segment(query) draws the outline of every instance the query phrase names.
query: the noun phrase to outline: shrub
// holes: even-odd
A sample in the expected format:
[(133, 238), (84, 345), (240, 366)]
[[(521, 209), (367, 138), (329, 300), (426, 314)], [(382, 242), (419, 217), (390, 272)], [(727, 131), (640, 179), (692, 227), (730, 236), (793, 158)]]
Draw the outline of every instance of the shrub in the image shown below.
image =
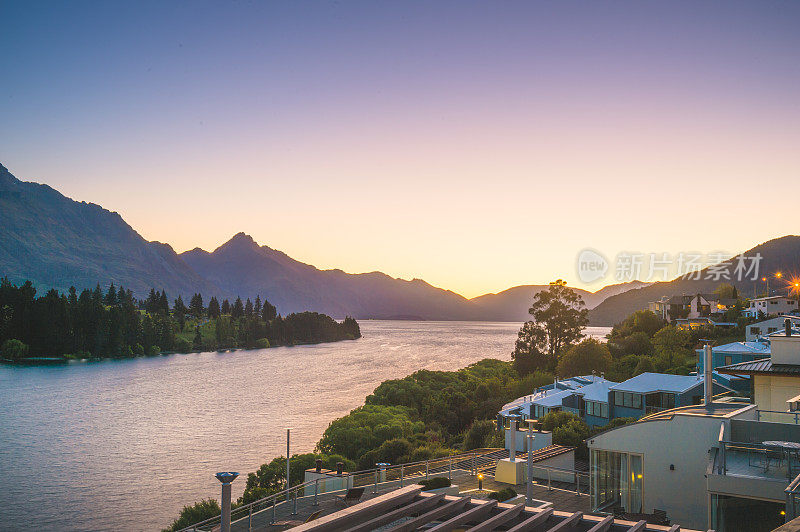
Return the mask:
[(270, 343), (268, 339), (266, 338), (261, 338), (255, 341), (255, 348), (260, 349), (265, 349), (270, 347)]
[(488, 497), (497, 501), (500, 502), (506, 501), (512, 498), (517, 496), (517, 493), (512, 487), (508, 487), (496, 492), (491, 493)]
[(153, 345), (148, 348), (146, 352), (147, 356), (154, 356), (159, 355), (161, 351), (160, 347), (156, 345)]
[[(493, 422), (489, 420), (480, 420), (474, 422), (467, 431), (464, 439), (463, 450), (470, 450), (489, 447), (495, 442), (495, 437), (498, 436), (504, 439), (504, 431), (497, 431)], [(504, 443), (500, 445), (502, 447)]]
[(175, 342), (174, 349), (176, 352), (183, 353), (188, 353), (192, 351), (192, 344), (187, 340), (183, 338), (177, 338)]
[(26, 344), (19, 340), (13, 339), (9, 339), (4, 342), (0, 348), (0, 352), (4, 358), (12, 360), (18, 360), (27, 356), (29, 351), (29, 347)]
[(432, 478), (426, 479), (417, 483), (423, 487), (423, 491), (428, 491), (448, 487), (450, 487), (452, 483), (451, 480), (445, 477), (434, 477)]
[(221, 509), (219, 503), (213, 499), (206, 499), (189, 506), (184, 506), (180, 513), (178, 518), (174, 521), (170, 527), (166, 528), (163, 532), (170, 532), (179, 530), (193, 524), (216, 516), (221, 514)]
[(137, 356), (142, 356), (145, 354), (145, 350), (141, 344), (138, 343), (133, 346), (133, 353)]

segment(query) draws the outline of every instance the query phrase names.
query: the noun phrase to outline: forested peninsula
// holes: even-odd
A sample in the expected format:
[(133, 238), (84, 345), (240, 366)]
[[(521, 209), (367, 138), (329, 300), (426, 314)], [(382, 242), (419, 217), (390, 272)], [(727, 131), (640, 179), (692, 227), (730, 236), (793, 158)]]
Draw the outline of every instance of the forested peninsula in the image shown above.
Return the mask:
[(243, 348), (249, 349), (350, 340), (361, 338), (360, 328), (355, 319), (348, 317), (341, 323), (324, 314), (304, 312), (281, 316), (266, 299), (221, 301), (212, 296), (206, 304), (202, 295), (196, 292), (186, 305), (180, 295), (170, 305), (166, 292), (153, 289), (145, 300), (136, 300), (132, 291), (112, 284), (105, 290), (98, 286), (78, 292), (73, 286), (66, 294), (52, 289), (37, 298), (35, 286), (29, 280), (17, 286), (4, 277), (0, 282), (0, 358), (8, 362), (42, 359), (126, 358), (172, 352), (182, 353)]

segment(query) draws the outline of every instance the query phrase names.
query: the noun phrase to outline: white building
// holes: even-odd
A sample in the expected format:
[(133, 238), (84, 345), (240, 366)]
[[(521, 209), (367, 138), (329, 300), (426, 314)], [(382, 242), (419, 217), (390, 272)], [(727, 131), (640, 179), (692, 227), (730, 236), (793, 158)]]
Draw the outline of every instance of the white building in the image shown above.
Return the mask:
[(798, 304), (797, 300), (786, 296), (772, 296), (752, 299), (748, 308), (743, 311), (744, 315), (752, 317), (756, 317), (760, 315), (769, 316), (782, 316), (794, 311), (798, 310)]
[(792, 321), (793, 327), (800, 328), (800, 316), (779, 316), (756, 323), (747, 326), (746, 335), (746, 342), (754, 342), (760, 337), (766, 336), (784, 329), (784, 319), (787, 318)]

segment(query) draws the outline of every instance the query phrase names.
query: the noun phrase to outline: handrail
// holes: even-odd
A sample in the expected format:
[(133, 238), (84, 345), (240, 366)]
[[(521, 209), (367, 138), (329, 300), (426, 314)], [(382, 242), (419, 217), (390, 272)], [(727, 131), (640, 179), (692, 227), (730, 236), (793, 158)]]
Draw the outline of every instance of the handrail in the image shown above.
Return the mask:
[(800, 473), (794, 479), (787, 487), (784, 492), (791, 495), (796, 495), (799, 490), (800, 492)]
[[(383, 473), (394, 470), (401, 470), (401, 482), (403, 477), (402, 471), (411, 466), (428, 465), (432, 462), (445, 462), (460, 461), (479, 458), (504, 449), (500, 448), (482, 448), (463, 453), (430, 459), (393, 465), (382, 468), (379, 467), (351, 472), (346, 472), (346, 476), (332, 478), (342, 478), (355, 477), (356, 475), (375, 474)], [(290, 494), (295, 494), (300, 490), (315, 484), (321, 479), (314, 479), (288, 488), (244, 505), (234, 508), (234, 512), (241, 513), (245, 510), (250, 511), (257, 506), (267, 503), (277, 502), (278, 498), (285, 496), (288, 502)], [(178, 532), (187, 532), (212, 523), (219, 520), (222, 516), (218, 515), (196, 523), (179, 530)], [(427, 475), (421, 471), (418, 475), (411, 474), (407, 477)], [(344, 488), (343, 490), (333, 490), (325, 493), (332, 493), (348, 489)]]

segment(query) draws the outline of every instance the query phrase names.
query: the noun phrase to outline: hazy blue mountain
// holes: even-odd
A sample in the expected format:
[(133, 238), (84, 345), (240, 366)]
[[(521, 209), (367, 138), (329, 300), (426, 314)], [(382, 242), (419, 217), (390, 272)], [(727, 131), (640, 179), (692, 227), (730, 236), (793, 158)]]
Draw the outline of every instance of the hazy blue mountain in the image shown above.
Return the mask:
[(434, 287), (420, 280), (408, 281), (394, 278), (379, 272), (359, 274), (348, 274), (340, 270), (319, 270), (313, 266), (296, 261), (282, 252), (258, 244), (248, 235), (240, 233), (211, 253), (198, 248), (180, 254), (182, 259), (198, 273), (227, 292), (244, 295), (260, 295), (267, 298), (283, 313), (309, 309), (335, 316), (351, 315), (357, 318), (414, 318), (432, 320), (462, 320), (478, 319), (479, 315), (467, 299), (453, 292)]
[[(339, 270), (324, 270), (296, 261), (282, 252), (258, 244), (250, 237), (241, 232), (211, 253), (197, 248), (179, 255), (167, 244), (146, 241), (117, 214), (94, 204), (74, 201), (46, 185), (19, 181), (0, 164), (0, 275), (6, 275), (15, 283), (30, 279), (40, 291), (55, 288), (65, 291), (72, 285), (79, 289), (114, 283), (133, 290), (138, 297), (143, 297), (153, 288), (166, 290), (170, 298), (200, 292), (206, 296), (268, 298), (282, 314), (311, 310), (338, 317), (455, 320), (521, 321), (527, 318), (527, 311), (534, 294), (547, 286), (523, 286), (469, 300), (454, 292), (435, 287), (419, 279), (409, 281), (393, 278), (381, 272), (349, 274)], [(579, 291), (591, 308), (608, 295), (631, 287), (617, 284), (594, 293)]]
[(72, 285), (79, 289), (93, 287), (99, 282), (103, 285), (113, 282), (131, 289), (139, 296), (147, 294), (151, 288), (165, 288), (170, 296), (197, 291), (208, 293), (217, 290), (187, 266), (168, 244), (146, 241), (117, 214), (94, 204), (74, 201), (46, 185), (17, 180), (4, 166), (0, 165), (0, 275), (7, 275), (14, 283), (30, 279), (40, 291), (51, 287), (66, 290)]
[[(668, 282), (655, 283), (646, 287), (635, 289), (609, 297), (590, 311), (590, 325), (615, 325), (636, 310), (647, 308), (649, 302), (658, 300), (663, 296), (704, 293), (713, 292), (721, 281), (706, 280), (702, 274), (700, 280), (686, 279), (678, 279)], [(760, 268), (762, 275), (771, 275), (779, 271), (790, 277), (798, 274), (797, 269), (800, 258), (800, 236), (790, 235), (768, 241), (742, 253), (748, 258), (760, 253), (762, 257)], [(755, 283), (751, 280), (739, 281), (733, 279), (728, 282), (736, 286), (743, 296), (752, 297), (755, 291), (764, 292), (764, 283), (760, 282)], [(787, 294), (785, 284), (773, 278), (770, 285), (773, 294)], [(735, 258), (726, 262), (731, 265), (735, 264)], [(733, 273), (733, 265), (729, 270)], [(776, 290), (781, 286), (780, 293)]]
[[(529, 319), (528, 310), (535, 294), (542, 290), (546, 290), (549, 285), (523, 285), (510, 288), (496, 294), (487, 294), (473, 298), (471, 302), (478, 306), (480, 315), (491, 321), (524, 321)], [(584, 301), (587, 308), (591, 309), (601, 303), (605, 298), (636, 288), (649, 285), (647, 283), (633, 280), (633, 282), (610, 285), (595, 292), (574, 288)]]

